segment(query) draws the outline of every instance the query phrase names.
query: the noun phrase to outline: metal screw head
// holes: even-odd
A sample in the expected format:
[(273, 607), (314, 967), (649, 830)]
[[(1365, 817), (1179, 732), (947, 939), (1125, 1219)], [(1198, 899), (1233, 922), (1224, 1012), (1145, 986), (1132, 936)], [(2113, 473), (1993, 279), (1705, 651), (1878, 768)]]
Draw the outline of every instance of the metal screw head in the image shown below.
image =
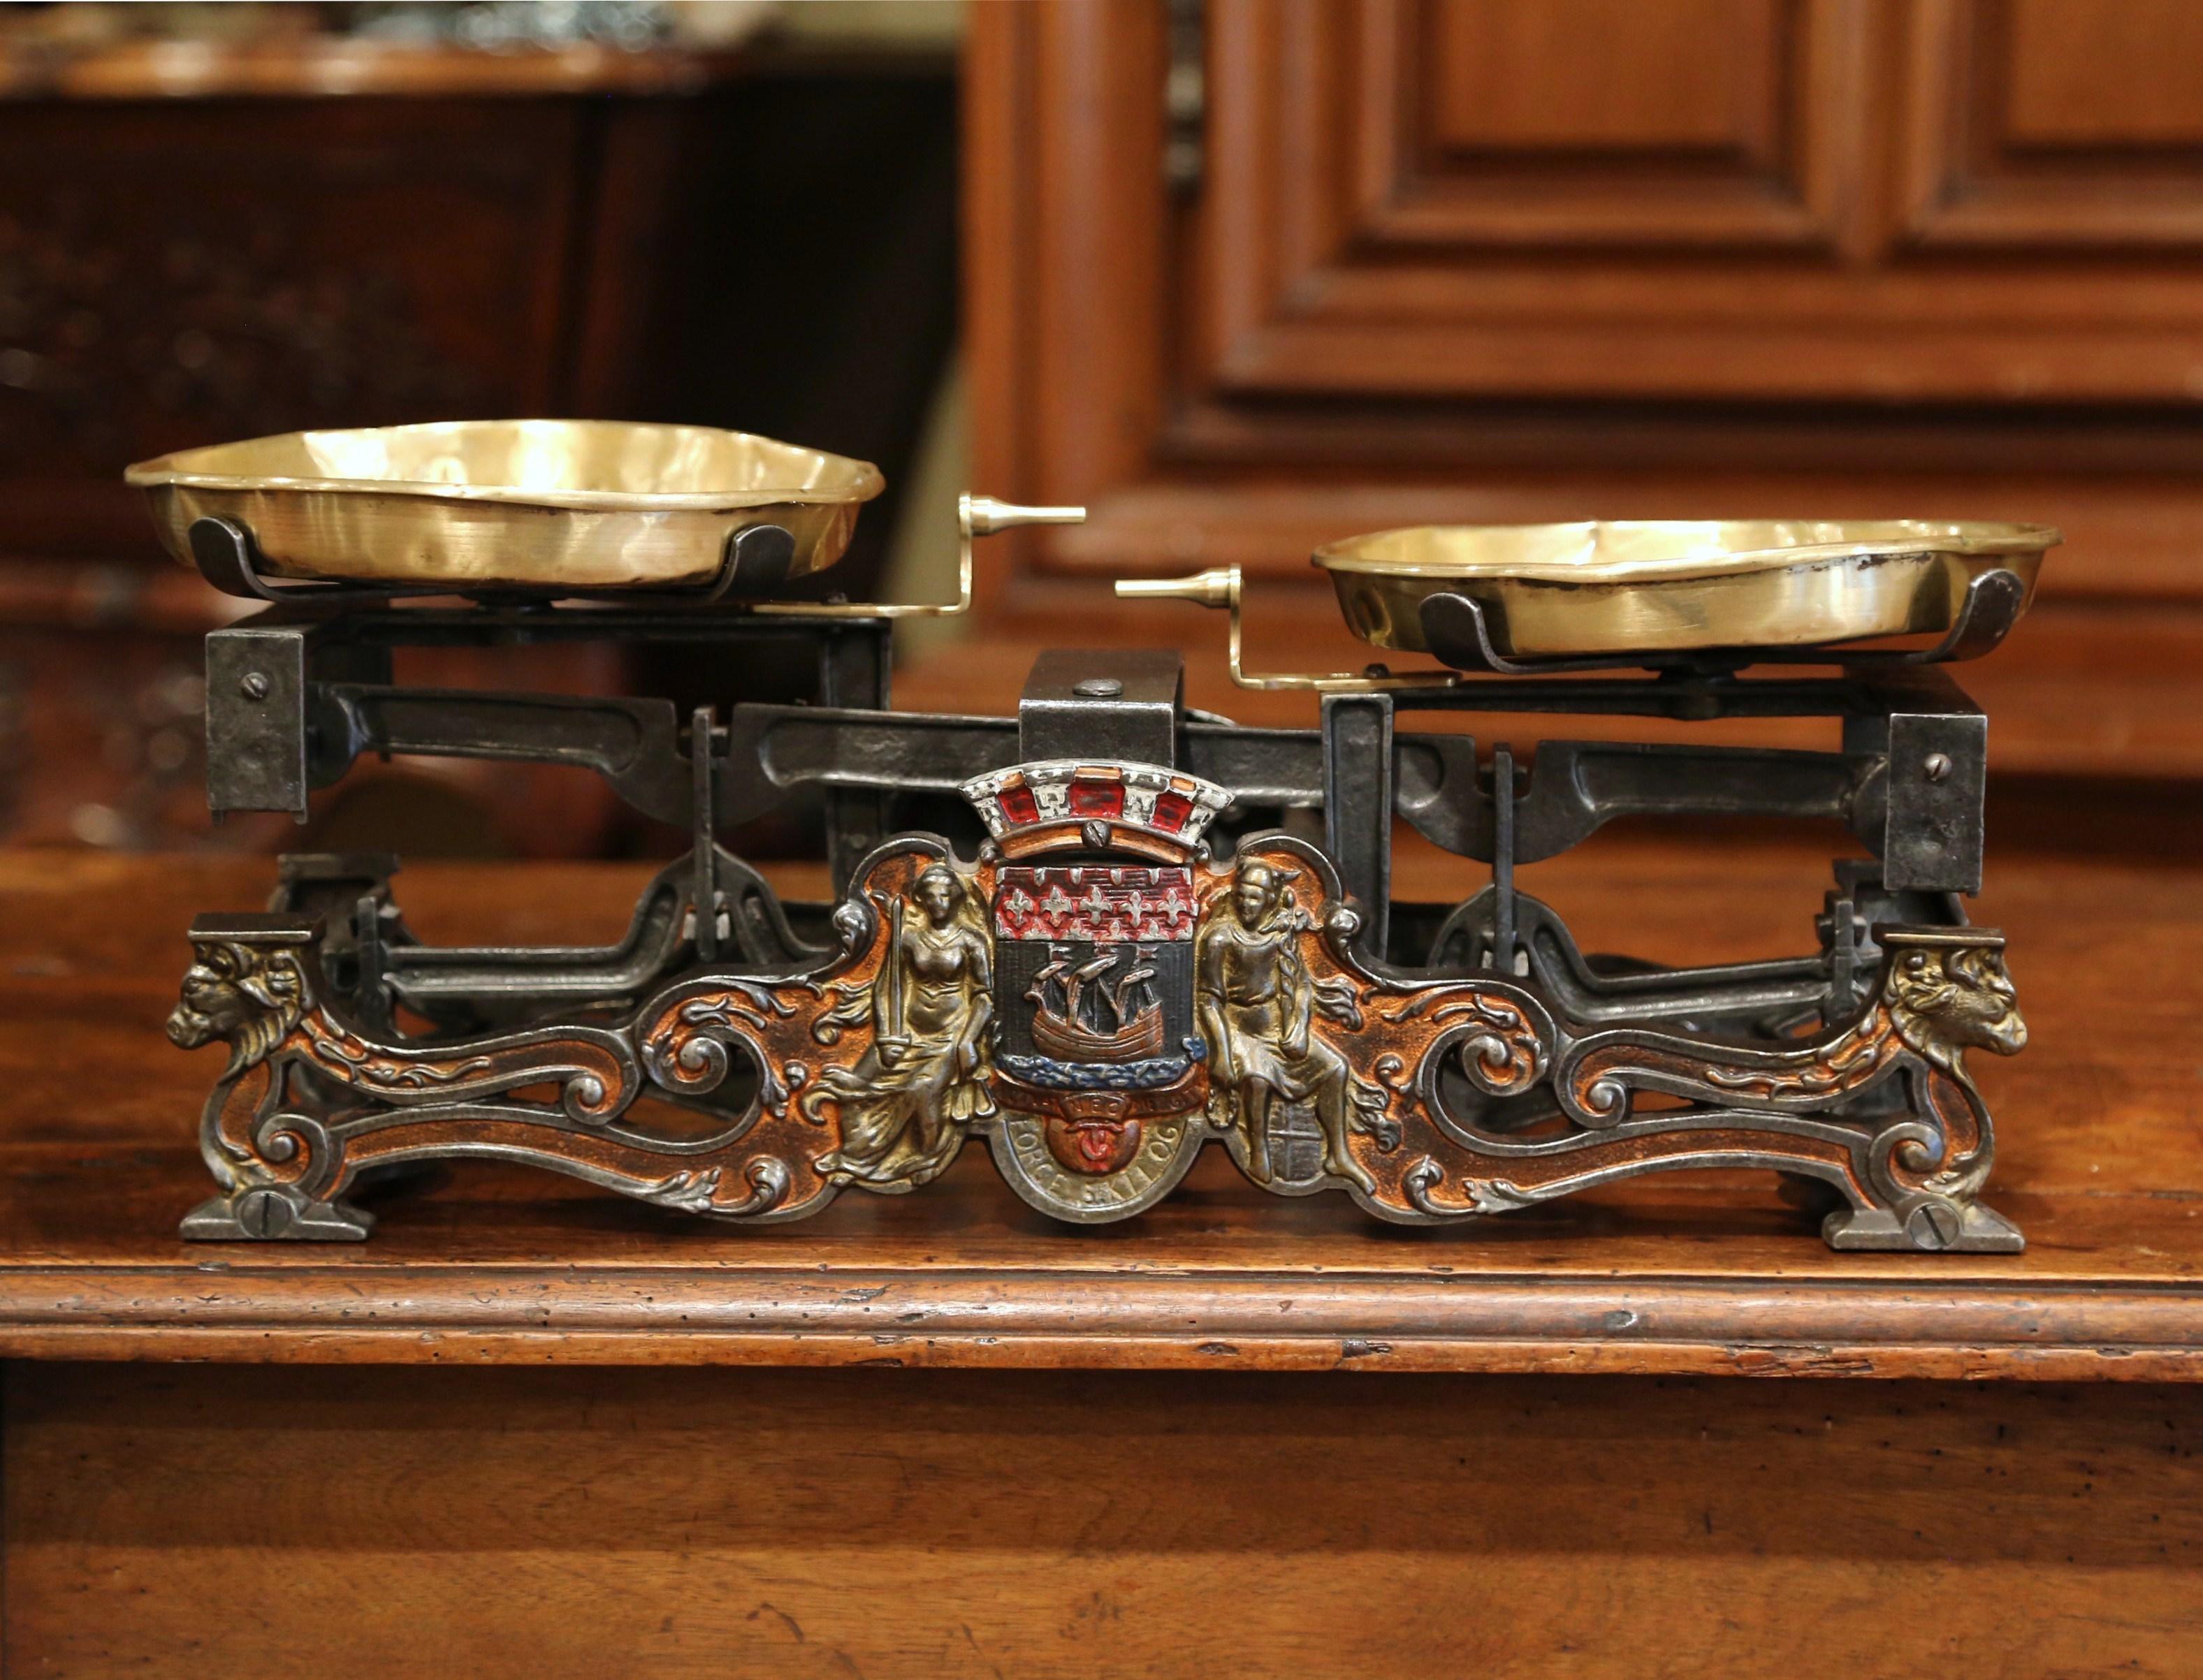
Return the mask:
[(1118, 679), (1103, 677), (1084, 679), (1073, 684), (1072, 693), (1080, 698), (1095, 699), (1112, 699), (1120, 696), (1124, 691), (1124, 683)]
[(272, 1190), (253, 1190), (240, 1200), (236, 1211), (240, 1228), (254, 1237), (267, 1238), (282, 1235), (291, 1223), (292, 1209), (281, 1195)]
[(1940, 783), (1948, 776), (1952, 768), (1952, 761), (1947, 755), (1939, 752), (1929, 754), (1923, 762), (1922, 768), (1925, 779), (1931, 783)]
[(1963, 1217), (1958, 1210), (1946, 1203), (1931, 1202), (1915, 1206), (1905, 1223), (1905, 1233), (1917, 1248), (1934, 1252), (1946, 1251), (1955, 1243), (1963, 1231)]
[(272, 688), (268, 675), (259, 672), (252, 672), (245, 675), (241, 680), (239, 685), (240, 693), (249, 700), (258, 701), (266, 699)]

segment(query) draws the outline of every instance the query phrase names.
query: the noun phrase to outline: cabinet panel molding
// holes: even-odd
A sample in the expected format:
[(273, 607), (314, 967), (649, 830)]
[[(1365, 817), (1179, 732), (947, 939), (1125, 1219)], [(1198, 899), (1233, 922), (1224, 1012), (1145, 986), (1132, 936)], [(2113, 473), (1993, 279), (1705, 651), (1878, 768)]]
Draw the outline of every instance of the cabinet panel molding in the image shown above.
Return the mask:
[(1369, 248), (1420, 243), (1456, 250), (1618, 251), (1668, 248), (1835, 249), (1856, 158), (1844, 111), (1857, 98), (1855, 51), (1834, 11), (1799, 0), (1681, 0), (1652, 8), (1621, 0), (1385, 0), (1363, 6), (1359, 33), (1369, 58), (1347, 134), (1364, 187), (1355, 239)]
[[(2116, 209), (2175, 192), (2193, 162), (2173, 65), (2124, 114), (2094, 92), (2120, 64), (2159, 69), (2088, 0), (1208, 0), (1199, 180), (1164, 169), (1172, 15), (1151, 0), (1060, 0), (974, 11), (967, 94), (967, 294), (976, 484), (998, 495), (1090, 506), (1084, 528), (1012, 533), (984, 546), (983, 617), (1023, 633), (1111, 610), (1104, 579), (1237, 562), (1314, 622), (1328, 616), (1308, 548), (1355, 531), (1427, 520), (1857, 514), (2042, 518), (2070, 531), (2045, 580), (2046, 598), (2147, 618), (2155, 601), (2203, 602), (2192, 539), (2203, 511), (2203, 268), (2161, 238), (2090, 244), (2084, 182)], [(1939, 245), (1914, 225), (1920, 180), (1958, 157), (1989, 159), (2056, 235)]]
[(2189, 0), (1915, 0), (1906, 13), (1903, 240), (1912, 250), (1930, 251), (2158, 252), (2203, 246), (2203, 9)]

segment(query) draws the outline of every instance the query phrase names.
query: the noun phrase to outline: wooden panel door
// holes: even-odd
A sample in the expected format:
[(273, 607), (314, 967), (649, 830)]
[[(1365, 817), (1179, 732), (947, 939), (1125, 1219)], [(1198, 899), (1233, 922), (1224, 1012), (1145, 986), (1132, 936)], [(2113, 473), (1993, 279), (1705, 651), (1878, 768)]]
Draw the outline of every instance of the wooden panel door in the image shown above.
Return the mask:
[(1438, 519), (1828, 513), (2043, 517), (2068, 529), (2049, 595), (2194, 596), (2190, 545), (2203, 520), (2203, 12), (2188, 0), (1066, 0), (974, 9), (969, 74), (967, 251), (977, 480), (998, 492), (1092, 506), (1086, 528), (1023, 534), (991, 555), (997, 616), (1013, 622), (1075, 599), (1051, 580), (1231, 562), (1302, 580), (1312, 544), (1361, 529)]
[[(2203, 249), (2203, 9), (2188, 0), (1937, 0), (1916, 6), (1905, 45), (1901, 238), (1914, 251), (2158, 259), (2165, 273), (2194, 282), (2193, 258)], [(2173, 360), (2166, 378), (2186, 398), (2203, 392), (2203, 368), (2193, 351)]]
[(1211, 168), (1191, 239), (1207, 278), (1193, 298), (1202, 323), (1186, 374), (1217, 393), (1359, 392), (1420, 396), (1788, 395), (1857, 388), (1865, 374), (1809, 328), (1799, 356), (1798, 315), (1851, 297), (1875, 236), (1864, 181), (1875, 147), (1857, 113), (1867, 97), (1863, 12), (1854, 4), (1775, 0), (1379, 0), (1276, 5), (1213, 7)]
[(2192, 399), (2203, 359), (2203, 275), (2191, 260), (2203, 204), (2192, 126), (2203, 121), (2200, 15), (2174, 0), (1917, 0), (1900, 7), (1855, 0), (1220, 0), (1211, 11), (1212, 170), (1193, 239), (1207, 273), (1193, 380), (1223, 392), (1392, 391), (1406, 395), (1705, 398), (1995, 402)]

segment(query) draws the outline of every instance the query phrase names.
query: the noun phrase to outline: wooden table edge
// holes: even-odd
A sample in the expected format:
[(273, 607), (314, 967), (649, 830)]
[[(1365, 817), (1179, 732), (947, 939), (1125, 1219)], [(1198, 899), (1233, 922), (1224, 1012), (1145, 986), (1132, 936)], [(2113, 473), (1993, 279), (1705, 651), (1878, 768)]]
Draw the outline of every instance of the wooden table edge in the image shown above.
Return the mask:
[(1264, 1273), (1187, 1276), (977, 1269), (667, 1271), (664, 1268), (308, 1266), (200, 1270), (56, 1265), (0, 1273), (0, 1358), (344, 1363), (851, 1365), (1054, 1369), (1313, 1370), (2173, 1382), (2203, 1381), (2203, 1286), (1887, 1279), (1499, 1278)]

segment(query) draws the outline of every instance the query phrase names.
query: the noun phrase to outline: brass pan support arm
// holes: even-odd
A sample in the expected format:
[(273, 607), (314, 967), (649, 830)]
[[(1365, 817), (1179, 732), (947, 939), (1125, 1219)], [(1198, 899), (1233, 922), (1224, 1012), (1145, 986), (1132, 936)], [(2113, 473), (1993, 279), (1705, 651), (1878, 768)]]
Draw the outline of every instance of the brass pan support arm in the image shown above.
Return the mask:
[(973, 545), (975, 539), (1029, 525), (1082, 523), (1087, 516), (1084, 508), (1075, 506), (1027, 506), (1011, 504), (989, 497), (966, 493), (959, 500), (960, 551), (958, 593), (954, 602), (912, 604), (863, 604), (842, 602), (758, 602), (750, 608), (753, 612), (809, 617), (907, 618), (954, 616), (967, 612), (973, 598), (974, 571)]
[(1242, 688), (1345, 693), (1448, 689), (1460, 686), (1455, 673), (1441, 671), (1393, 673), (1375, 666), (1365, 673), (1296, 674), (1248, 673), (1243, 665), (1243, 580), (1237, 564), (1208, 569), (1183, 578), (1118, 580), (1113, 587), (1120, 598), (1185, 600), (1211, 609), (1225, 609), (1229, 614), (1229, 670), (1233, 681)]

